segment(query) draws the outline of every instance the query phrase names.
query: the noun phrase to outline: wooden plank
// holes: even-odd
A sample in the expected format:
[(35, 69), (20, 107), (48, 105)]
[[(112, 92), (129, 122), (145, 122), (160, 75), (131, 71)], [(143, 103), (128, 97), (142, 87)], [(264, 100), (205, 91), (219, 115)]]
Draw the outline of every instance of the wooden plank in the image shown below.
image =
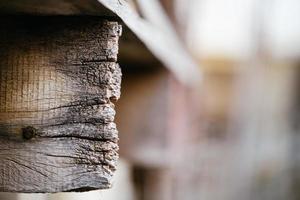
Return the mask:
[(162, 62), (166, 68), (172, 72), (178, 80), (187, 85), (196, 87), (201, 80), (201, 73), (200, 68), (197, 63), (190, 54), (186, 48), (185, 45), (178, 36), (175, 29), (167, 15), (165, 13), (162, 6), (158, 0), (153, 0), (149, 1), (141, 0), (136, 1), (139, 9), (134, 9), (130, 1), (122, 0), (97, 0), (102, 4), (122, 19), (124, 22), (145, 45), (150, 50), (152, 54)]
[(144, 1), (140, 0), (136, 1), (130, 0), (54, 0), (46, 0), (42, 1), (38, 0), (12, 0), (8, 1), (4, 0), (0, 0), (0, 14), (8, 14), (47, 15), (82, 15), (105, 16), (116, 18), (121, 18), (130, 29), (143, 43), (156, 58), (181, 81), (186, 84), (192, 86), (196, 85), (201, 79), (201, 72), (197, 63), (188, 51), (185, 45), (178, 36), (172, 23), (158, 0)]
[(36, 138), (25, 142), (0, 139), (0, 152), (1, 164), (0, 162), (1, 175), (0, 190), (14, 192), (29, 192), (33, 193), (38, 192), (77, 191), (82, 191), (94, 189), (102, 189), (110, 187), (110, 179), (113, 174), (118, 156), (116, 152), (118, 146), (114, 142), (99, 140), (91, 140), (72, 137), (73, 138), (60, 137), (56, 138)]
[(104, 20), (94, 17), (6, 17), (1, 19), (0, 42), (0, 185), (0, 191), (17, 192), (44, 192), (83, 191), (87, 190), (109, 188), (118, 156), (117, 151), (118, 134), (114, 120), (115, 111), (113, 102), (120, 97), (121, 70), (117, 63), (118, 39), (121, 33), (121, 28), (118, 23)]

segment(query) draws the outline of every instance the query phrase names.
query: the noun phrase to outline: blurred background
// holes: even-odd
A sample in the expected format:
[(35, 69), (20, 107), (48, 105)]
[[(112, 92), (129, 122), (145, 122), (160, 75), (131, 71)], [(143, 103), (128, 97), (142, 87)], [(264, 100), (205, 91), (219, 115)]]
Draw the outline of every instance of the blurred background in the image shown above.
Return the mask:
[[(43, 194), (16, 194), (0, 193), (0, 199), (23, 200), (35, 199), (50, 200), (186, 200), (300, 200), (300, 1), (296, 0), (155, 0), (154, 7), (150, 1), (137, 0), (131, 2), (139, 14), (162, 28), (167, 28), (187, 52), (193, 61), (197, 63), (198, 73), (199, 79), (190, 83), (181, 80), (179, 71), (157, 58), (128, 28), (124, 27), (124, 33), (120, 45), (119, 61), (123, 71), (122, 97), (116, 104), (117, 114), (116, 118), (120, 139), (120, 159), (112, 190), (96, 191), (84, 193), (61, 193), (49, 195)], [(188, 69), (181, 65), (181, 73), (189, 74)], [(170, 46), (169, 60), (176, 49)], [(154, 38), (159, 41), (163, 38)]]

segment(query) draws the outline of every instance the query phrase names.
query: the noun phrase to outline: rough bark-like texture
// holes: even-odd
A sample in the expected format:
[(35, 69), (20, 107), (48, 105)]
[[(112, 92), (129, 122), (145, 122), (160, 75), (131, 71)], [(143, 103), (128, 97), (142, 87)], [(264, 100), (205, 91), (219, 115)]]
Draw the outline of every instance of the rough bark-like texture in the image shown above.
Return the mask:
[(109, 188), (118, 157), (117, 150), (118, 133), (114, 121), (114, 106), (112, 102), (118, 99), (120, 95), (121, 72), (117, 63), (118, 39), (121, 33), (121, 28), (117, 23), (94, 17), (2, 17), (0, 33), (0, 191), (21, 192), (45, 192), (82, 191)]

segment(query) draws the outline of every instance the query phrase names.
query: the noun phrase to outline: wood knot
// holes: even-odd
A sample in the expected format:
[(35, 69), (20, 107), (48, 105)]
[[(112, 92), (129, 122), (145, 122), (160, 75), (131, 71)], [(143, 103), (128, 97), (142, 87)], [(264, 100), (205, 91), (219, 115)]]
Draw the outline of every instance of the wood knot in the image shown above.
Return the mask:
[(37, 131), (34, 127), (28, 126), (24, 128), (22, 128), (22, 134), (24, 139), (28, 140), (33, 138), (34, 137), (35, 137)]

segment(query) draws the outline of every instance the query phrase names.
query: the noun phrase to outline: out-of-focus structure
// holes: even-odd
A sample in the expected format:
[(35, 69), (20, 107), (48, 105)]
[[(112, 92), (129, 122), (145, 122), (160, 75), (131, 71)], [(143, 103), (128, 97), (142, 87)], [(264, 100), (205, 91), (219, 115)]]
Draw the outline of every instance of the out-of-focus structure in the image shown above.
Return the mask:
[[(160, 34), (152, 32), (145, 35), (134, 29), (134, 20), (128, 22), (128, 34), (123, 36), (120, 46), (120, 60), (123, 72), (122, 97), (116, 107), (118, 115), (116, 120), (120, 130), (120, 146), (121, 162), (114, 190), (106, 192), (96, 192), (88, 194), (59, 194), (40, 197), (47, 199), (117, 199), (152, 200), (200, 200), (253, 200), (296, 200), (300, 198), (298, 187), (300, 182), (299, 133), (299, 91), (300, 76), (299, 69), (300, 46), (300, 3), (295, 0), (263, 0), (163, 0), (159, 1), (137, 0), (129, 1), (142, 22), (147, 24), (159, 30)], [(179, 74), (185, 71), (185, 66), (180, 67), (172, 62), (173, 50), (178, 52), (178, 45), (192, 56), (198, 63), (200, 81), (187, 84), (187, 79)], [(153, 44), (157, 41), (170, 43), (169, 54), (157, 54), (166, 51)], [(124, 19), (129, 14), (114, 10)], [(169, 34), (172, 36), (167, 40), (160, 38)], [(19, 200), (31, 197), (19, 195)], [(100, 1), (109, 6), (111, 1)], [(171, 37), (176, 37), (175, 44)], [(134, 33), (130, 33), (130, 27)]]

